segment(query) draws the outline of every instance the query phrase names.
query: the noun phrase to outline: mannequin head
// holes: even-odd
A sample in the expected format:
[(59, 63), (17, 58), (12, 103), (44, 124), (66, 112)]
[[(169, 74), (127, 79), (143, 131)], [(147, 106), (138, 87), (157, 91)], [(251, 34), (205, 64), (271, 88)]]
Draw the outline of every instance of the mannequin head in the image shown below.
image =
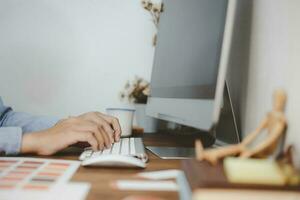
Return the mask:
[(278, 89), (274, 92), (273, 97), (273, 110), (275, 111), (282, 112), (284, 111), (286, 102), (287, 96), (284, 90), (282, 89)]

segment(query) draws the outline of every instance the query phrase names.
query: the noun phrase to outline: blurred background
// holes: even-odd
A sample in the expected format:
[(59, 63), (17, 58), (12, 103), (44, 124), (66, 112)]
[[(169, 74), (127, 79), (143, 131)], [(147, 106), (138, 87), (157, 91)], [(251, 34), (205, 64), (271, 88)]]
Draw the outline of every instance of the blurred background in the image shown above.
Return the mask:
[(152, 45), (152, 39), (155, 28), (148, 13), (142, 8), (139, 0), (30, 0), (26, 1), (18, 0), (0, 0), (0, 93), (5, 103), (13, 106), (15, 110), (41, 114), (53, 115), (61, 117), (68, 115), (73, 115), (92, 110), (105, 111), (105, 107), (118, 106), (125, 106), (119, 99), (119, 93), (123, 88), (127, 80), (133, 79), (137, 75), (149, 81), (151, 71), (154, 49)]
[[(15, 110), (30, 112), (36, 114), (54, 115), (60, 117), (79, 114), (87, 111), (94, 110), (104, 111), (106, 107), (117, 106), (132, 106), (120, 101), (119, 93), (123, 88), (127, 80), (133, 79), (137, 75), (149, 80), (151, 72), (154, 49), (152, 45), (152, 37), (155, 32), (155, 28), (148, 13), (142, 8), (139, 0), (0, 0), (0, 94), (7, 105), (13, 106)], [(288, 140), (296, 144), (300, 143), (298, 122), (300, 118), (300, 77), (300, 11), (300, 0), (271, 0), (259, 1), (239, 0), (233, 42), (232, 54), (230, 68), (234, 73), (230, 72), (229, 83), (237, 92), (233, 96), (233, 100), (237, 102), (237, 113), (243, 136), (254, 129), (272, 106), (272, 92), (279, 87), (286, 89), (288, 96), (287, 108), (286, 113), (289, 121)], [(295, 148), (300, 152), (299, 145)], [(239, 82), (237, 77), (242, 78)]]

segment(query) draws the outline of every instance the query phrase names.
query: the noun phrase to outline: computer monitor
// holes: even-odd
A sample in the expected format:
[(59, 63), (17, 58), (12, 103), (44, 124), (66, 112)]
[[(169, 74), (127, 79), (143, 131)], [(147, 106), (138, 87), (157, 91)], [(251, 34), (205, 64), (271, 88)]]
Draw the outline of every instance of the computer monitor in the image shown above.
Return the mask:
[(163, 0), (163, 11), (160, 17), (158, 28), (157, 38), (150, 86), (151, 90), (146, 109), (147, 114), (153, 117), (189, 126), (209, 132), (218, 124), (223, 103), (226, 74), (229, 56), (236, 4), (236, 0)]

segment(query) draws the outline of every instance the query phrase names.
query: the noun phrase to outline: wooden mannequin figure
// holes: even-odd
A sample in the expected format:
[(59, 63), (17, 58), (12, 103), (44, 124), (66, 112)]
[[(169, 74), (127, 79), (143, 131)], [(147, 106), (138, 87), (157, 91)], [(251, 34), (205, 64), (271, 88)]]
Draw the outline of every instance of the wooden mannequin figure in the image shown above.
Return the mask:
[[(274, 94), (273, 107), (272, 111), (268, 113), (264, 120), (263, 120), (258, 128), (244, 138), (244, 139), (241, 143), (234, 145), (212, 149), (204, 150), (200, 140), (197, 140), (195, 145), (196, 149), (196, 159), (200, 161), (202, 160), (206, 160), (212, 164), (215, 165), (219, 159), (223, 158), (227, 156), (234, 156), (238, 155), (243, 158), (256, 157), (264, 158), (269, 156), (274, 153), (281, 139), (284, 135), (287, 125), (286, 119), (284, 114), (284, 110), (286, 102), (286, 93), (282, 90), (276, 90)], [(251, 147), (250, 146), (254, 141), (263, 131), (266, 131), (267, 135), (263, 140)]]

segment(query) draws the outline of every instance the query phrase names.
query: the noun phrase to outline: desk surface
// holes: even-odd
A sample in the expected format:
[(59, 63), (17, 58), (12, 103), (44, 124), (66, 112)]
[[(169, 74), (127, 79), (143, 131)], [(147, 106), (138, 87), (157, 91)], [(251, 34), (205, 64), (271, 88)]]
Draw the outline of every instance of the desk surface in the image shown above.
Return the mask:
[[(122, 199), (127, 196), (135, 194), (140, 195), (149, 195), (162, 198), (163, 199), (178, 199), (178, 192), (146, 192), (138, 191), (140, 192), (130, 191), (122, 191), (116, 190), (110, 187), (110, 183), (115, 180), (124, 179), (129, 179), (137, 173), (141, 172), (158, 170), (171, 169), (181, 169), (181, 160), (164, 160), (147, 151), (149, 158), (149, 162), (146, 169), (141, 169), (103, 168), (96, 168), (80, 167), (76, 174), (73, 176), (72, 181), (77, 181), (88, 182), (92, 184), (91, 189), (86, 200), (107, 199), (111, 200), (118, 199)], [(154, 137), (150, 135), (144, 137), (144, 141), (145, 145), (149, 145), (162, 146), (167, 145), (171, 146), (176, 143), (177, 145), (181, 142), (181, 146), (192, 146), (193, 144), (192, 139), (190, 142), (186, 140), (182, 143), (183, 140), (179, 138), (174, 138), (170, 141), (170, 137), (165, 137), (157, 135)], [(50, 158), (68, 159), (77, 160), (80, 152), (74, 153), (75, 152), (68, 153), (64, 153), (53, 156)]]

